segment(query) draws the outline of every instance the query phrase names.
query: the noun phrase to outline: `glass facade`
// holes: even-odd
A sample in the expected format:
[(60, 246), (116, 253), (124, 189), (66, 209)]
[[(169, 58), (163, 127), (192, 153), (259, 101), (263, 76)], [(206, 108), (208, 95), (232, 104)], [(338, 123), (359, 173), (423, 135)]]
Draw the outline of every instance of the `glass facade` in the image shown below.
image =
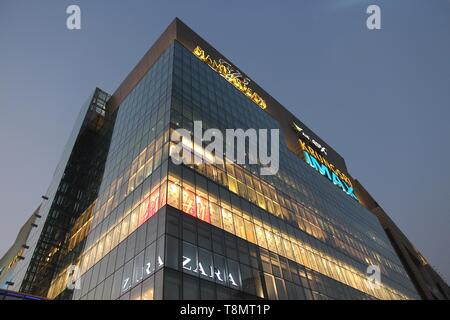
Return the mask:
[[(42, 202), (13, 246), (1, 261), (0, 286), (23, 293), (27, 297), (40, 297), (52, 299), (122, 299), (145, 300), (176, 299), (409, 299), (445, 297), (445, 284), (362, 185), (347, 172), (345, 161), (336, 151), (182, 22), (176, 18), (112, 95), (96, 88), (82, 109)], [(223, 134), (229, 129), (279, 129), (279, 170), (274, 175), (261, 175), (262, 165), (245, 151), (245, 165), (223, 154), (212, 154), (207, 144), (192, 137), (197, 128), (195, 121), (202, 121), (202, 131), (215, 128)], [(171, 158), (181, 150), (192, 163), (176, 165)], [(370, 281), (370, 268), (380, 271), (380, 284)], [(175, 140), (181, 133), (176, 129), (185, 129), (192, 139)], [(211, 160), (213, 156), (221, 162), (195, 163), (196, 158)], [(254, 150), (260, 148), (249, 139), (245, 146)], [(224, 140), (223, 151), (229, 147), (229, 141)]]
[[(211, 59), (202, 51), (201, 59), (190, 46), (199, 39), (180, 24), (178, 34), (164, 43), (164, 35), (142, 60), (113, 96), (97, 88), (82, 109), (43, 202), (40, 206), (20, 256), (25, 262), (16, 265), (8, 275), (14, 290), (51, 299), (99, 300), (222, 299), (310, 299), (415, 299), (419, 296), (377, 217), (360, 203), (343, 192), (294, 153), (284, 130), (288, 125), (271, 116), (271, 104), (241, 80), (227, 78), (224, 59)], [(185, 129), (193, 135), (195, 121), (202, 121), (202, 131), (213, 129), (280, 129), (280, 166), (275, 175), (260, 175), (261, 164), (241, 164), (218, 153), (221, 163), (173, 164), (170, 153), (177, 147), (170, 139), (175, 129)], [(205, 147), (194, 140), (182, 144), (185, 154), (208, 157)], [(375, 288), (368, 279), (367, 267), (377, 265), (381, 272), (381, 284)]]
[[(69, 238), (69, 249), (83, 242), (83, 253), (73, 261), (80, 267), (81, 288), (73, 291), (73, 299), (307, 299), (415, 299), (418, 295), (376, 217), (336, 188), (289, 150), (282, 136), (280, 140), (280, 171), (274, 176), (259, 176), (259, 165), (238, 165), (224, 157), (224, 165), (175, 165), (170, 160), (170, 135), (173, 129), (184, 128), (192, 132), (194, 120), (203, 120), (203, 129), (250, 128), (278, 129), (279, 123), (178, 42), (174, 40), (122, 102), (117, 110), (104, 172), (97, 199), (76, 221)], [(62, 269), (53, 279), (48, 294), (48, 298), (59, 298), (66, 289), (67, 269)], [(382, 288), (372, 288), (367, 281), (366, 268), (371, 264), (379, 265), (382, 273)], [(204, 146), (185, 145), (186, 151), (203, 154)]]
[(103, 171), (109, 143), (109, 132), (111, 122), (106, 119), (105, 108), (109, 95), (97, 87), (82, 108), (71, 133), (46, 194), (42, 203), (35, 214), (37, 218), (29, 235), (26, 240), (26, 249), (24, 255), (24, 259), (16, 269), (14, 275), (14, 285), (8, 289), (42, 296), (46, 296), (52, 279), (68, 264), (81, 253), (82, 243), (75, 248), (68, 250), (66, 240), (67, 230), (71, 229), (75, 221), (92, 203), (96, 199)]

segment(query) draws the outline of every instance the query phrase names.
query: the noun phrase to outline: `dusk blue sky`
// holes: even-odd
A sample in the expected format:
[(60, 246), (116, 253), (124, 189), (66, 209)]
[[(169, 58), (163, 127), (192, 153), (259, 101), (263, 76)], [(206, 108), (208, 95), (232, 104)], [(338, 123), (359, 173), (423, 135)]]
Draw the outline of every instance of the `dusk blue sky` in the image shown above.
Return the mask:
[[(112, 93), (172, 20), (177, 16), (209, 42), (339, 152), (346, 160), (350, 173), (363, 184), (415, 245), (448, 282), (450, 278), (450, 173), (448, 166), (450, 155), (450, 29), (450, 0), (361, 1), (352, 0), (282, 1), (100, 1), (36, 1), (0, 0), (0, 210), (2, 218), (0, 225), (0, 257), (13, 242), (19, 229), (40, 202), (40, 196), (45, 193), (81, 106), (96, 86)], [(69, 31), (66, 27), (66, 6), (78, 3), (82, 12), (82, 30)], [(371, 31), (366, 28), (366, 9), (369, 4), (378, 4), (382, 11), (382, 30)]]

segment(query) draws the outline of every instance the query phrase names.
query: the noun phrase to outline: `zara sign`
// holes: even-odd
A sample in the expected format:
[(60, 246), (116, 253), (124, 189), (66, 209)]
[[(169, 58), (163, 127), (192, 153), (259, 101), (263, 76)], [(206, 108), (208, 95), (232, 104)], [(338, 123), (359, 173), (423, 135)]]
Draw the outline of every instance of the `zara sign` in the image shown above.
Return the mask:
[(182, 270), (187, 273), (196, 274), (202, 278), (235, 288), (240, 288), (241, 280), (238, 263), (229, 260), (224, 257), (218, 255), (214, 255), (214, 264), (213, 261), (213, 255), (207, 251), (185, 243), (185, 250), (183, 250), (182, 263)]
[(220, 282), (225, 282), (225, 278), (226, 276), (231, 286), (239, 287), (234, 278), (236, 278), (230, 273), (226, 274), (222, 274), (221, 269), (215, 268), (211, 265), (207, 266), (203, 266), (201, 260), (196, 267), (192, 265), (192, 259), (186, 256), (183, 256), (183, 269), (191, 271), (195, 273), (199, 273), (203, 276), (218, 280)]

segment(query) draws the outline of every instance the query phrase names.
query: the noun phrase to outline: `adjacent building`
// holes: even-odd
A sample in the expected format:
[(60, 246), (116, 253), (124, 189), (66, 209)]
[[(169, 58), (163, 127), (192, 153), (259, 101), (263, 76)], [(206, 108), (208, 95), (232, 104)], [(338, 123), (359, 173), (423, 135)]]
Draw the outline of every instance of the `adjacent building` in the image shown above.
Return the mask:
[[(33, 233), (27, 240), (22, 267), (10, 277), (14, 290), (55, 299), (419, 299), (446, 299), (450, 297), (448, 287), (431, 268), (358, 181), (351, 176), (341, 155), (286, 109), (225, 57), (178, 19), (175, 19), (111, 96), (97, 87), (83, 108), (38, 214), (41, 218)], [(280, 129), (280, 166), (275, 175), (261, 175), (259, 164), (240, 164), (220, 154), (224, 163), (175, 164), (171, 161), (172, 131), (182, 128), (194, 133), (194, 121), (202, 120), (203, 128)], [(187, 151), (206, 156), (205, 145), (194, 143), (183, 146)], [(381, 282), (371, 281), (369, 276), (379, 272)]]

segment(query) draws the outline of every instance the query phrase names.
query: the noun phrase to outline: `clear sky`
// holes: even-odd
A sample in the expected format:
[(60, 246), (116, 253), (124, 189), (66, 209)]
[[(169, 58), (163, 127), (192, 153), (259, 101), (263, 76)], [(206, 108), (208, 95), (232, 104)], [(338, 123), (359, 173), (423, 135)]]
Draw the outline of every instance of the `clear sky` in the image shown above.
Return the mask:
[[(0, 0), (0, 215), (0, 256), (12, 245), (19, 229), (39, 203), (41, 195), (45, 193), (79, 110), (96, 85), (112, 93), (170, 22), (177, 16), (208, 41), (339, 152), (346, 160), (350, 173), (359, 179), (409, 238), (446, 280), (450, 282), (450, 173), (448, 166), (450, 155), (450, 31), (450, 0), (424, 0), (368, 1), (358, 0), (260, 1), (209, 1), (205, 0), (177, 1), (98, 1), (43, 1)], [(69, 31), (66, 27), (66, 7), (77, 3), (81, 8), (82, 29)], [(370, 3), (381, 6), (381, 30), (371, 31), (366, 28), (366, 8)]]

